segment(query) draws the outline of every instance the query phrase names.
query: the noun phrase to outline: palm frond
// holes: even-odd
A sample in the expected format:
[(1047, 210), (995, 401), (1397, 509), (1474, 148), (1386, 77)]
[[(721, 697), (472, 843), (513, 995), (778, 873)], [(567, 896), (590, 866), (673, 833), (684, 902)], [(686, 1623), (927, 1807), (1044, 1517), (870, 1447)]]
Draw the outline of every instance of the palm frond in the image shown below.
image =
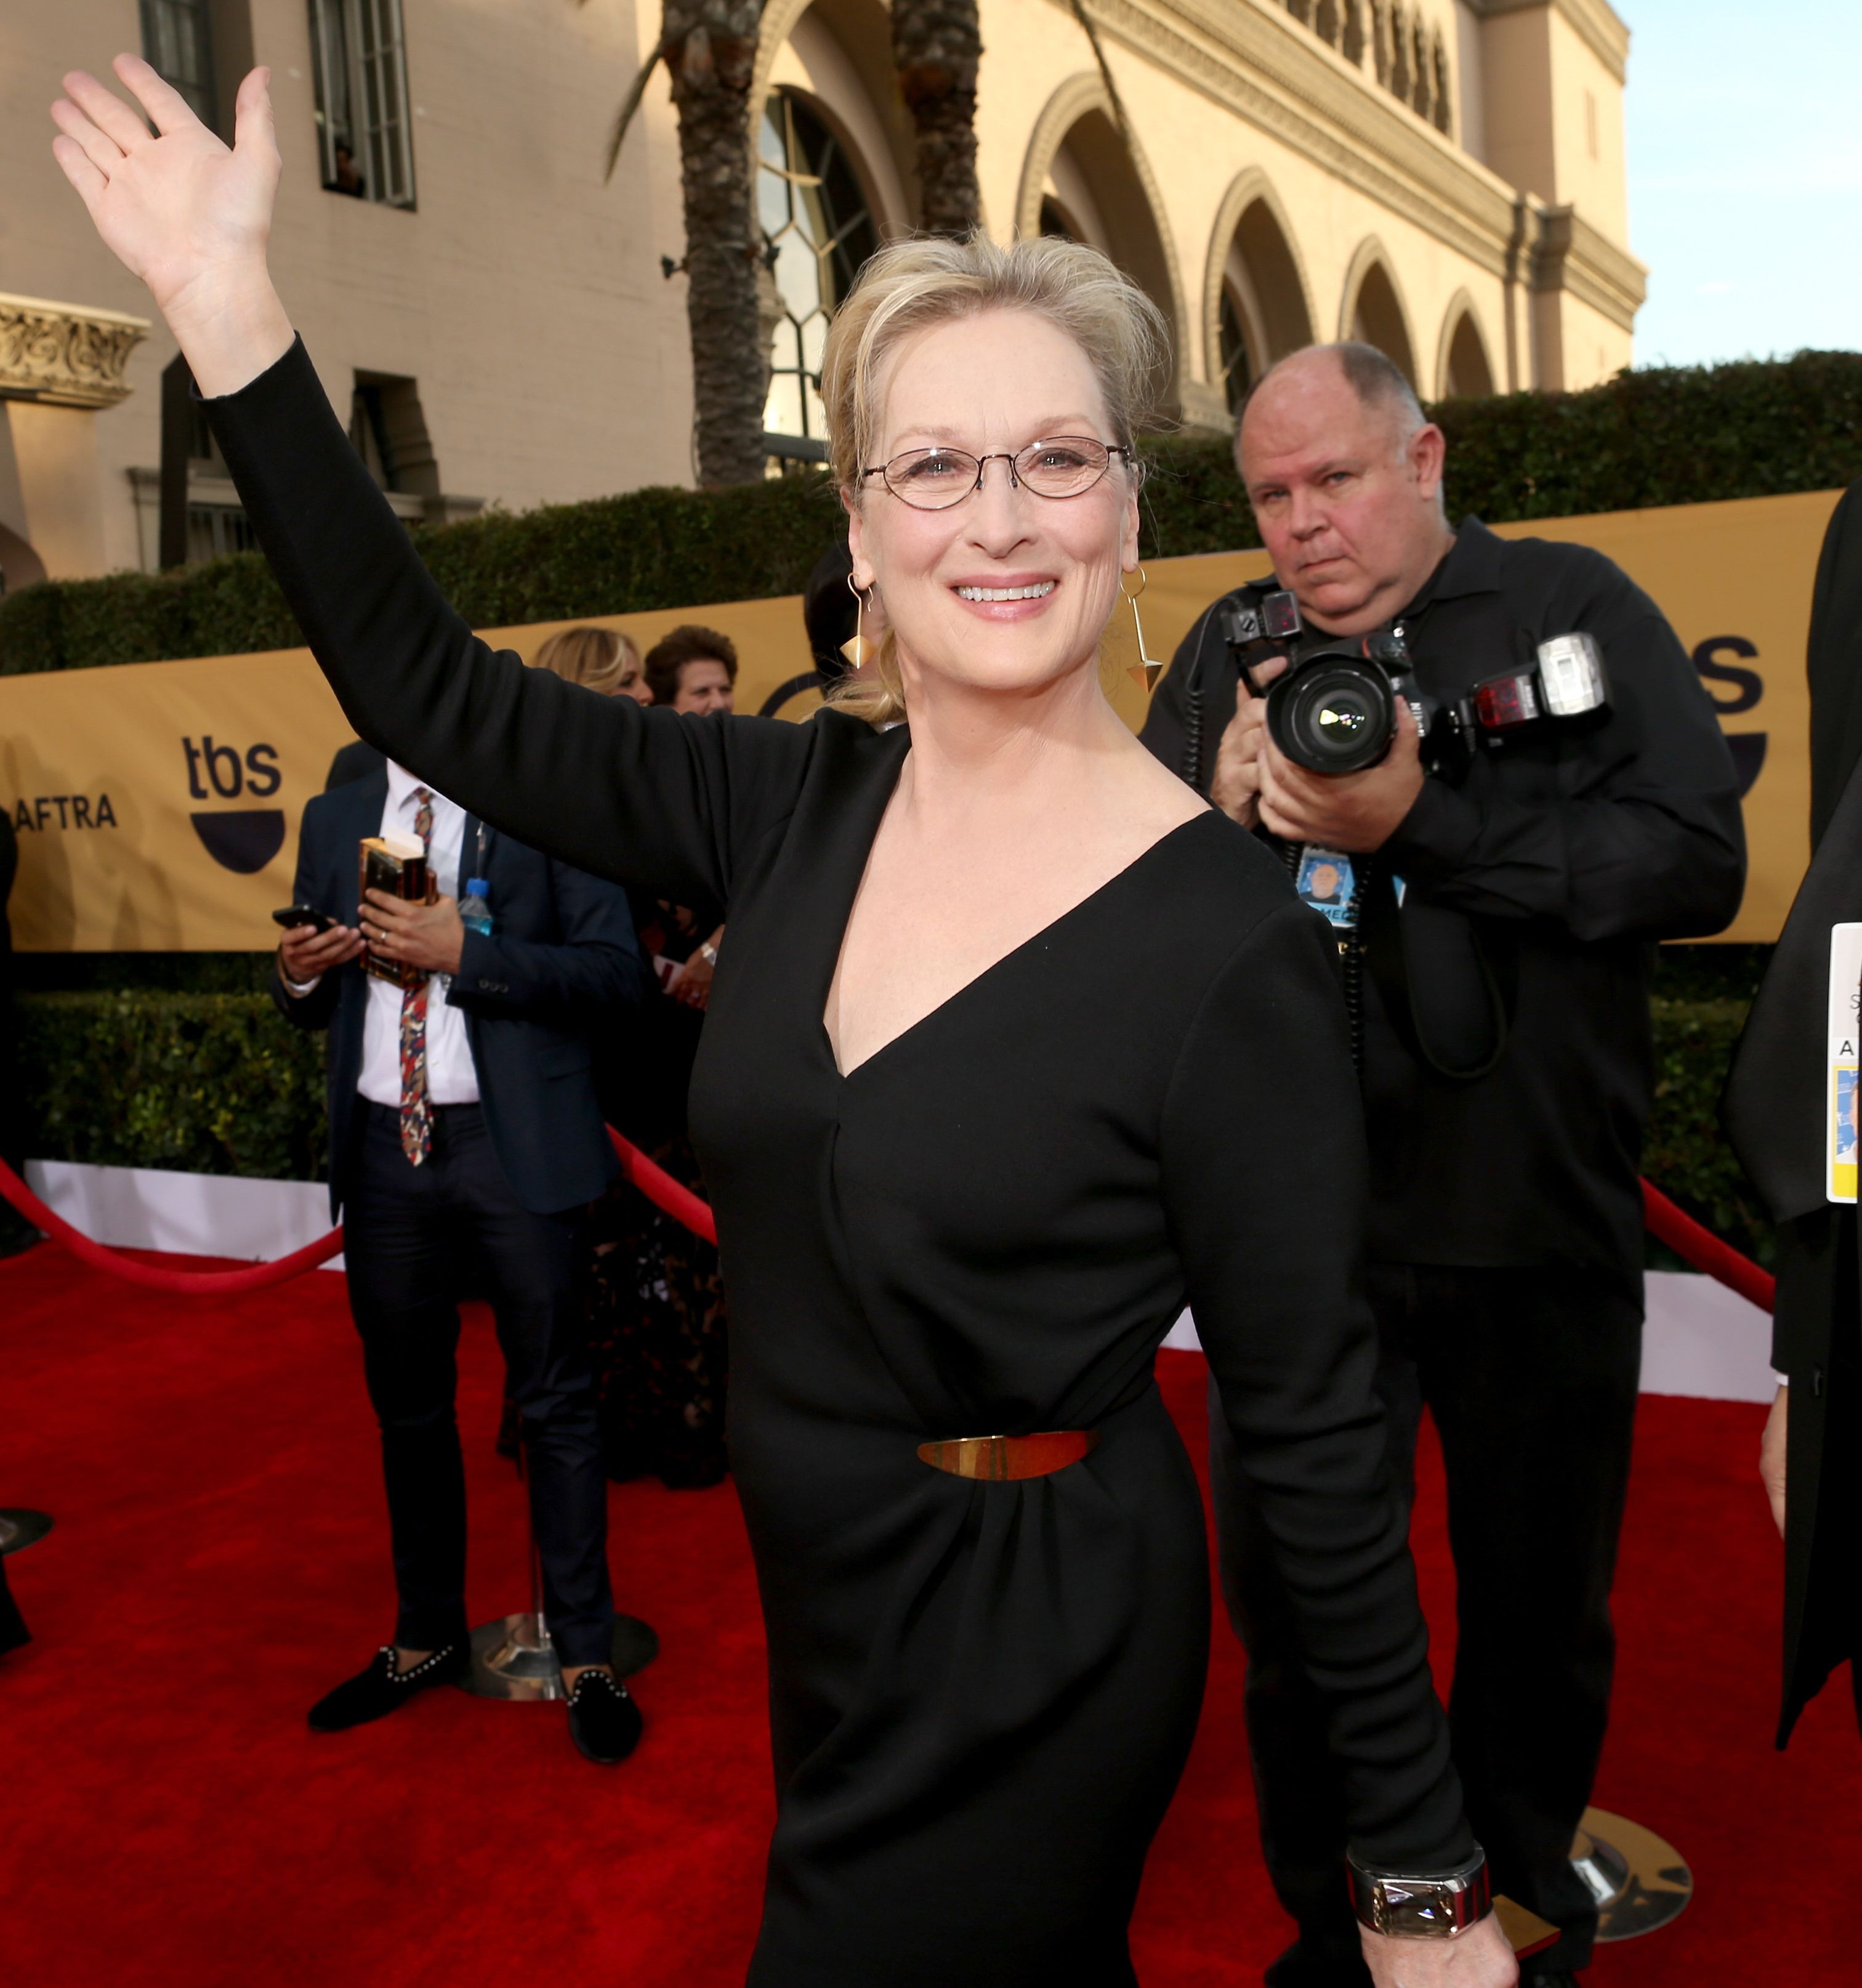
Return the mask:
[(1071, 12), (1086, 36), (1110, 103), (1114, 121), (1129, 150), (1133, 147), (1131, 130), (1121, 96), (1113, 75), (1096, 26), (1088, 14), (1083, 0), (1070, 0)]
[(654, 70), (666, 54), (665, 46), (662, 40), (641, 67), (627, 95), (618, 110), (609, 137), (604, 167), (604, 182), (611, 181), (627, 130), (644, 99), (644, 93)]

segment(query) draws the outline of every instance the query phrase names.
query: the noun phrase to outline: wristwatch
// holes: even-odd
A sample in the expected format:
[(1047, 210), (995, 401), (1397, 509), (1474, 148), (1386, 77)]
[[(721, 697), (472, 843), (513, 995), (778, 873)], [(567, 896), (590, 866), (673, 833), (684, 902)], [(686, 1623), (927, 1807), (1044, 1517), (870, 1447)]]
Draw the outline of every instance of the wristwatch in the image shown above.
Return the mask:
[(718, 948), (708, 940), (701, 944), (698, 949), (699, 956), (709, 965), (715, 967), (718, 958)]
[(1490, 1883), (1483, 1851), (1478, 1848), (1467, 1864), (1446, 1873), (1419, 1878), (1370, 1868), (1348, 1855), (1347, 1868), (1352, 1904), (1360, 1924), (1381, 1936), (1453, 1939), (1489, 1915), (1492, 1909)]

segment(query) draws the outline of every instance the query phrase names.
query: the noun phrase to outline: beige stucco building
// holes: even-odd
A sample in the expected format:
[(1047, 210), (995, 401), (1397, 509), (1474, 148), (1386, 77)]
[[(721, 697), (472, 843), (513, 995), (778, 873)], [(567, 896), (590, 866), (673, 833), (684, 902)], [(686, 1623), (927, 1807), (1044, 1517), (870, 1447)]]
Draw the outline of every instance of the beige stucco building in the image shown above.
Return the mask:
[[(272, 251), (277, 280), (335, 403), (404, 515), (444, 519), (492, 501), (512, 509), (691, 478), (691, 416), (676, 127), (661, 75), (609, 184), (601, 170), (611, 117), (659, 30), (655, 0), (13, 0), (0, 14), (0, 573), (9, 584), (156, 564), (165, 427), (171, 494), (185, 465), (188, 557), (243, 542), (243, 519), (199, 423), (164, 377), (174, 350), (138, 286), (102, 248), (51, 158), (46, 108), (67, 66), (103, 70), (117, 49), (140, 49), (222, 124), (245, 66), (269, 64), (286, 170)], [(1627, 251), (1621, 111), (1627, 32), (1604, 0), (983, 0), (978, 157), (986, 225), (998, 235), (1058, 229), (1103, 245), (1148, 288), (1175, 328), (1174, 412), (1190, 426), (1218, 429), (1252, 374), (1306, 341), (1357, 334), (1389, 350), (1425, 394), (1585, 387), (1627, 365), (1645, 272)], [(883, 0), (768, 0), (759, 75), (759, 204), (780, 293), (767, 422), (773, 455), (808, 455), (820, 432), (812, 378), (828, 315), (862, 253), (912, 216), (910, 127), (894, 87)]]

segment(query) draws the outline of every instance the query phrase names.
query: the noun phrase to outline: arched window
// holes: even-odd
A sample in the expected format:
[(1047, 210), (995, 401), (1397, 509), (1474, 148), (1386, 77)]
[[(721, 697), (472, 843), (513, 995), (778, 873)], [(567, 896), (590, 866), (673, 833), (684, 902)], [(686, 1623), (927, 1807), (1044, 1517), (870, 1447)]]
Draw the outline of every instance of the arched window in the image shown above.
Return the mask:
[(768, 98), (760, 136), (758, 198), (759, 221), (773, 253), (779, 311), (771, 351), (772, 369), (763, 425), (772, 434), (819, 438), (826, 428), (818, 391), (822, 357), (829, 323), (863, 264), (877, 245), (877, 232), (860, 182), (837, 137), (805, 100), (782, 90)]
[(1495, 390), (1492, 373), (1478, 328), (1471, 311), (1462, 312), (1448, 350), (1441, 391), (1445, 397), (1491, 395)]
[[(1275, 361), (1312, 341), (1313, 333), (1299, 269), (1269, 198), (1257, 191), (1228, 231), (1225, 248), (1218, 240), (1212, 255), (1221, 256), (1218, 286), (1209, 297), (1206, 335), (1213, 335), (1215, 360), (1228, 411), (1233, 416), (1252, 383)], [(1222, 212), (1230, 212), (1237, 193), (1232, 190)], [(1249, 173), (1242, 183), (1259, 178)]]
[(1393, 282), (1381, 261), (1372, 260), (1363, 272), (1349, 323), (1348, 334), (1352, 340), (1374, 346), (1393, 361), (1414, 386), (1418, 377), (1403, 312)]
[(1236, 414), (1255, 377), (1248, 347), (1248, 340), (1242, 303), (1231, 283), (1222, 283), (1219, 306), (1219, 362), (1226, 404), (1231, 416)]

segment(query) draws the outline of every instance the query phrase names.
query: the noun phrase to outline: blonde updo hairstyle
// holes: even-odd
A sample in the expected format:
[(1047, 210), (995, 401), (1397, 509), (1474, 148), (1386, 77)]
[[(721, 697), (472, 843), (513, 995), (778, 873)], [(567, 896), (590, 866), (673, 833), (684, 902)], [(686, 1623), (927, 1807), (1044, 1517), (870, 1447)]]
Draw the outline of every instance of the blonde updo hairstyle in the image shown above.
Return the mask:
[[(1042, 316), (1075, 340), (1090, 362), (1103, 397), (1113, 441), (1129, 448), (1151, 414), (1169, 349), (1166, 321), (1151, 299), (1097, 249), (1066, 239), (1038, 236), (1002, 246), (980, 232), (965, 239), (911, 237), (887, 245), (871, 257), (834, 317), (826, 342), (821, 384), (831, 467), (847, 502), (857, 509), (876, 493), (860, 472), (874, 462), (883, 412), (880, 389), (887, 362), (904, 341), (929, 326), (997, 309), (1022, 309)], [(879, 725), (903, 719), (906, 705), (892, 633), (888, 629), (866, 668), (827, 693), (830, 705)], [(1112, 474), (1124, 469), (1137, 486), (1141, 468), (1130, 458), (1119, 458)]]

